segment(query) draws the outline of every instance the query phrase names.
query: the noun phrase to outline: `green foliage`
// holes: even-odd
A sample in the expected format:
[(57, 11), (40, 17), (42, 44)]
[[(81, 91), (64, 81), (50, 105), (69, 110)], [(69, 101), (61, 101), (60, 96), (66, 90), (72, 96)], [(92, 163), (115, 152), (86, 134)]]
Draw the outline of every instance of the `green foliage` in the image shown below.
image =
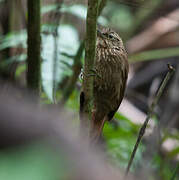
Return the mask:
[(27, 56), (26, 54), (21, 54), (19, 55), (15, 55), (8, 58), (4, 61), (0, 63), (0, 66), (3, 67), (4, 67), (14, 62), (22, 62), (26, 60)]
[(130, 7), (120, 4), (114, 3), (115, 2), (111, 2), (107, 4), (109, 5), (104, 9), (104, 13), (107, 15), (108, 14), (110, 14), (110, 26), (117, 28), (121, 31), (125, 31), (129, 29), (129, 27), (130, 29), (134, 20), (134, 18), (131, 13), (130, 8)]
[(23, 146), (19, 148), (9, 150), (6, 150), (5, 154), (2, 150), (0, 153), (0, 179), (9, 180), (42, 180), (53, 180), (65, 178), (64, 177), (67, 170), (67, 166), (66, 162), (64, 158), (64, 155), (60, 156), (60, 154), (57, 155), (52, 149), (47, 146), (49, 145), (43, 144), (34, 143), (32, 144), (27, 146)]
[[(65, 6), (67, 5), (62, 5), (62, 7), (58, 10), (62, 13), (68, 13), (79, 18), (84, 20), (86, 19), (87, 11), (87, 7), (83, 5), (79, 4), (73, 4), (75, 5)], [(44, 6), (42, 8), (42, 14), (49, 13), (47, 12), (53, 11), (57, 11), (58, 5), (56, 4), (52, 4)], [(107, 19), (101, 16), (98, 19), (98, 23), (100, 23), (102, 25), (107, 25), (108, 23)]]
[[(115, 116), (116, 124), (115, 122), (116, 125), (109, 123), (107, 123), (105, 124), (103, 133), (106, 140), (109, 155), (112, 159), (112, 163), (113, 161), (117, 166), (121, 167), (126, 168), (135, 143), (139, 128), (136, 124), (133, 123), (125, 117), (118, 113)], [(142, 155), (143, 150), (144, 152), (144, 145), (141, 145), (138, 150), (136, 156), (133, 168), (137, 163), (137, 162), (141, 161)]]
[(24, 71), (25, 73), (26, 68), (26, 64), (21, 64), (17, 67), (16, 72), (15, 74), (16, 78), (20, 77), (20, 76)]
[(105, 7), (103, 13), (106, 18), (108, 21), (108, 26), (118, 30), (119, 31), (122, 38), (124, 40), (128, 39), (128, 35), (129, 31), (131, 31), (132, 28), (134, 23), (135, 23), (135, 19), (131, 11), (130, 7), (122, 4), (117, 3), (113, 1), (109, 1), (108, 5)]
[[(71, 70), (71, 66), (73, 62), (73, 58), (69, 57), (63, 55), (64, 53), (69, 54), (74, 56), (77, 50), (79, 45), (78, 34), (76, 30), (72, 26), (68, 25), (61, 25), (58, 29), (58, 33), (59, 35), (57, 41), (58, 45), (57, 50), (58, 54), (57, 55), (58, 62), (57, 60), (56, 75), (56, 81), (57, 85), (65, 76), (70, 76), (72, 72)], [(42, 66), (42, 82), (43, 88), (50, 100), (52, 101), (53, 99), (52, 90), (53, 92), (53, 64), (55, 47), (54, 46), (54, 36), (51, 34), (43, 34), (42, 37), (42, 57), (43, 61)]]
[(158, 155), (155, 155), (153, 162), (153, 168), (158, 169), (158, 176), (162, 178), (164, 180), (170, 180), (170, 179), (172, 175), (172, 169), (169, 163), (168, 161), (167, 163), (167, 160), (162, 158), (161, 156), (157, 154)]
[[(54, 40), (55, 40), (54, 32), (56, 28), (58, 29), (57, 46), (57, 58), (56, 75), (55, 79), (57, 86), (66, 77), (70, 77), (72, 73), (71, 67), (78, 48), (80, 43), (78, 30), (67, 21), (62, 21), (59, 26), (53, 22), (50, 24), (42, 24), (41, 28), (42, 30), (41, 36), (42, 44), (42, 85), (43, 90), (41, 94), (41, 104), (51, 104), (53, 100), (53, 66), (55, 46)], [(58, 170), (51, 167), (56, 167), (56, 160), (52, 158), (53, 153), (48, 151), (47, 147), (33, 145), (17, 152), (14, 151), (7, 155), (0, 151), (0, 172), (0, 179), (31, 179), (45, 179), (43, 180), (57, 179), (56, 173), (61, 174), (65, 171), (63, 167), (64, 163), (64, 159), (60, 159), (62, 164), (58, 164)], [(118, 113), (115, 115), (116, 123), (106, 123), (103, 132), (107, 147), (107, 152), (109, 156), (109, 160), (117, 166), (120, 167), (126, 168), (138, 134), (139, 126), (133, 123), (123, 115)], [(123, 5), (115, 2), (109, 1), (102, 14), (98, 19), (99, 24), (111, 27), (118, 30), (124, 39), (128, 39), (131, 32), (136, 29), (153, 10), (150, 7), (147, 11), (146, 8), (140, 9), (140, 12), (134, 14), (141, 17), (139, 18), (135, 18), (130, 6)], [(156, 154), (151, 164), (152, 168), (159, 173), (157, 174), (164, 180), (168, 180), (172, 177), (173, 171), (170, 161), (176, 159), (176, 156), (179, 155), (179, 147), (177, 147), (165, 154), (166, 159), (163, 159), (160, 154)], [(170, 57), (179, 56), (179, 47), (170, 48), (155, 50), (140, 52), (129, 57), (130, 62), (136, 62), (161, 59)], [(5, 35), (0, 35), (0, 52), (9, 48), (21, 47), (24, 51), (27, 47), (26, 43), (27, 39), (27, 34), (25, 29), (18, 32), (11, 32)], [(20, 78), (26, 70), (26, 64), (21, 62), (26, 60), (27, 56), (25, 51), (22, 52), (24, 53), (9, 57), (3, 57), (3, 61), (0, 62), (0, 67), (3, 68), (14, 62), (19, 62), (15, 75), (16, 78)], [(73, 17), (77, 18), (83, 21), (86, 19), (87, 9), (85, 5), (72, 3), (72, 5), (62, 5), (59, 11), (62, 13), (66, 13)], [(79, 90), (75, 89), (68, 100), (65, 106), (69, 111), (78, 112), (79, 108)], [(143, 142), (138, 148), (132, 169), (134, 171), (138, 163), (142, 161), (142, 154), (147, 146)], [(50, 4), (42, 7), (42, 15), (53, 11), (57, 11), (58, 4)], [(175, 140), (179, 140), (179, 133), (172, 134), (168, 132), (164, 132), (161, 144), (165, 142), (169, 138)], [(62, 95), (62, 91), (58, 89), (57, 98), (60, 99)], [(151, 7), (156, 7), (160, 2), (160, 0), (152, 2), (155, 4)], [(75, 114), (75, 123), (78, 123), (78, 118)], [(0, 0), (1, 4), (5, 0)], [(51, 160), (47, 157), (52, 157)]]
[(27, 36), (26, 31), (23, 30), (19, 32), (13, 32), (6, 34), (8, 35), (0, 36), (0, 51), (6, 49), (6, 48), (10, 48), (18, 46), (23, 46), (21, 47), (25, 48), (27, 47), (26, 43), (27, 39)]
[(74, 111), (78, 112), (79, 110), (79, 91), (78, 90), (74, 90), (70, 97), (69, 98), (67, 102), (66, 107)]

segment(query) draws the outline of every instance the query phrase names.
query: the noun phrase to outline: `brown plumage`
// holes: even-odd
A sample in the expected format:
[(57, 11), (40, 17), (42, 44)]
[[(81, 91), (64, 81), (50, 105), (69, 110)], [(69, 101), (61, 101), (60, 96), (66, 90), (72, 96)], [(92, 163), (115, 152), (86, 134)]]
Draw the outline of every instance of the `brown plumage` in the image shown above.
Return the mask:
[(108, 28), (106, 28), (101, 31), (98, 31), (97, 36), (97, 45), (96, 60), (94, 66), (96, 73), (94, 80), (94, 106), (92, 112), (92, 118), (90, 132), (90, 137), (93, 142), (97, 142), (101, 134), (105, 121), (108, 121), (112, 119), (115, 113), (118, 109), (120, 105), (123, 98), (128, 74), (129, 64), (128, 66), (127, 54), (122, 41), (120, 37), (117, 33), (113, 31)]

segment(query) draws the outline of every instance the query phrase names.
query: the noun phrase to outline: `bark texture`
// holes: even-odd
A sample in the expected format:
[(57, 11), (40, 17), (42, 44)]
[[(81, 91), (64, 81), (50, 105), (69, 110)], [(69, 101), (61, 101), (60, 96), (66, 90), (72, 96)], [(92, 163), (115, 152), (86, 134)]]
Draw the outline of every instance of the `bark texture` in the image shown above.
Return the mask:
[(90, 76), (91, 72), (91, 71), (93, 68), (96, 55), (96, 29), (97, 25), (98, 9), (98, 0), (88, 0), (88, 8), (86, 24), (86, 32), (85, 51), (85, 60), (83, 78), (83, 82), (82, 87), (83, 85), (83, 91), (81, 94), (80, 104), (81, 108), (81, 125), (86, 127), (88, 123), (88, 119), (91, 119), (91, 113), (93, 98), (93, 76)]

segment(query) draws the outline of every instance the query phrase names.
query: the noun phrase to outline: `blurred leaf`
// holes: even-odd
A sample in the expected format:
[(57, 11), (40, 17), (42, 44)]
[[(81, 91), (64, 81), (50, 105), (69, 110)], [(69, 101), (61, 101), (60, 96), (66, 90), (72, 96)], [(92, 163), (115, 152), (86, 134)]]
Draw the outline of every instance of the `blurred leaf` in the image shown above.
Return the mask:
[(170, 180), (175, 180), (177, 177), (178, 171), (179, 173), (179, 163), (178, 163), (174, 171), (173, 172), (172, 176), (171, 176)]
[(76, 5), (68, 6), (62, 6), (61, 10), (60, 10), (62, 13), (66, 12), (74, 15), (80, 18), (85, 19), (86, 19), (87, 9), (87, 7), (83, 5), (79, 4), (74, 4)]
[(5, 152), (1, 151), (0, 154), (0, 179), (3, 180), (53, 180), (60, 179), (65, 176), (66, 171), (64, 158), (61, 157), (53, 152), (52, 148), (51, 150), (47, 145), (34, 144), (30, 144), (32, 145), (6, 150)]
[(74, 111), (78, 112), (79, 110), (79, 98), (80, 92), (78, 90), (74, 90), (67, 102), (66, 104), (66, 108), (67, 107), (71, 109)]
[(26, 64), (19, 64), (21, 65), (17, 65), (19, 66), (17, 67), (15, 75), (17, 79), (24, 71), (25, 73), (26, 68)]
[(156, 169), (158, 171), (156, 171), (159, 177), (160, 175), (161, 179), (166, 180), (170, 180), (170, 178), (172, 175), (172, 169), (169, 164), (170, 163), (167, 163), (166, 159), (165, 159), (162, 157), (158, 155), (155, 155), (154, 158), (152, 166), (152, 168)]
[[(58, 45), (57, 49), (58, 53), (57, 58), (58, 60), (57, 65), (57, 69), (56, 74), (57, 72), (56, 82), (58, 83), (65, 77), (63, 76), (67, 76), (71, 75), (72, 71), (69, 67), (72, 65), (73, 61), (74, 60), (69, 57), (61, 55), (61, 52), (66, 53), (71, 55), (75, 55), (79, 45), (78, 34), (76, 30), (73, 26), (67, 25), (61, 25), (58, 29), (58, 35), (59, 33), (58, 40)], [(42, 37), (42, 56), (43, 60), (42, 67), (42, 83), (44, 90), (51, 101), (53, 100), (52, 96), (53, 84), (53, 70), (54, 50), (55, 50), (54, 45), (54, 36), (50, 34), (49, 35), (43, 34)]]
[(168, 48), (155, 50), (145, 51), (130, 55), (129, 58), (129, 62), (133, 63), (136, 62), (146, 61), (151, 60), (155, 60), (164, 58), (168, 58), (172, 57), (179, 56), (179, 47), (174, 47), (176, 48)]
[(170, 158), (173, 158), (179, 154), (179, 147), (176, 147), (176, 148), (169, 152), (167, 156)]
[(50, 5), (43, 6), (41, 9), (41, 13), (44, 14), (49, 12), (52, 11), (56, 10), (59, 5), (57, 4), (48, 4)]
[(6, 66), (14, 62), (22, 62), (26, 60), (27, 59), (27, 55), (25, 54), (19, 54), (21, 55), (16, 55), (4, 60), (4, 61), (0, 63), (0, 66)]
[[(68, 13), (73, 15), (84, 20), (86, 19), (87, 11), (87, 7), (81, 4), (76, 4), (69, 6), (63, 5), (61, 6), (60, 11), (62, 13)], [(43, 14), (51, 11), (56, 11), (58, 6), (57, 4), (49, 4), (51, 5), (43, 6), (42, 8), (42, 12)], [(105, 17), (100, 16), (98, 20), (98, 24), (99, 23), (102, 25), (107, 25), (108, 22)]]
[[(114, 117), (116, 118), (119, 125), (118, 127), (113, 127), (110, 123), (106, 123), (104, 127), (103, 133), (107, 143), (108, 153), (112, 160), (117, 166), (121, 167), (126, 168), (135, 143), (136, 142), (137, 132), (138, 127), (132, 123), (126, 118), (125, 117), (118, 114)], [(142, 153), (144, 149), (144, 145), (140, 145), (135, 158), (133, 167), (135, 166), (137, 162), (141, 160), (142, 156)]]
[(125, 32), (129, 29), (130, 29), (133, 24), (134, 18), (132, 14), (131, 15), (130, 7), (120, 4), (110, 1), (109, 1), (108, 5), (105, 7), (103, 11), (105, 15), (109, 17), (109, 20), (110, 26), (114, 27), (120, 30), (121, 31), (125, 31)]
[[(69, 6), (63, 5), (61, 6), (60, 11), (62, 13), (69, 13), (74, 15), (80, 18), (84, 19), (86, 18), (87, 10), (86, 6), (78, 4), (76, 4)], [(58, 9), (56, 8), (60, 6), (57, 4), (48, 4), (50, 5), (43, 6), (41, 12), (43, 13), (41, 14), (47, 13), (51, 11), (54, 11)]]
[(25, 30), (23, 30), (19, 32), (13, 32), (9, 33), (6, 35), (0, 37), (0, 50), (7, 49), (5, 48), (10, 48), (20, 45), (24, 48), (28, 47), (27, 46), (26, 44), (27, 38), (27, 34)]

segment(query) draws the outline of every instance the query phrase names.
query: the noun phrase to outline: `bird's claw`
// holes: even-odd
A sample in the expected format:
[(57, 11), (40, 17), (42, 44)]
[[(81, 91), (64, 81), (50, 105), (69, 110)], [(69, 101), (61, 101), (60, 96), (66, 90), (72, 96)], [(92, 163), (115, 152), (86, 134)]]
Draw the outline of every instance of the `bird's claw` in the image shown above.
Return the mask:
[(91, 76), (95, 76), (99, 78), (101, 78), (101, 77), (97, 71), (96, 69), (91, 69), (89, 70), (93, 73), (87, 74), (86, 73), (82, 71), (81, 76), (82, 80), (84, 76), (90, 77)]

